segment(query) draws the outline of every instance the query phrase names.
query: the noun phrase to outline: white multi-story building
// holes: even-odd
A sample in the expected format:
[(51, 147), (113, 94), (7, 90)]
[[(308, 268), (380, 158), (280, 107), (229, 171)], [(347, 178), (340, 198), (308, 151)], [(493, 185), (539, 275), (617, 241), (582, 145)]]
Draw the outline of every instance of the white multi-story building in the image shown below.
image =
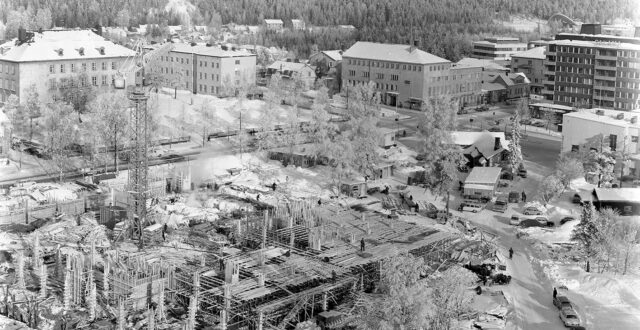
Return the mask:
[(49, 102), (59, 94), (59, 90), (68, 86), (71, 78), (86, 74), (81, 82), (92, 85), (99, 89), (105, 89), (112, 88), (113, 79), (121, 65), (128, 58), (136, 53), (132, 50), (116, 44), (89, 30), (69, 30), (34, 32), (33, 33), (22, 30), (17, 38), (0, 45), (0, 101), (5, 102), (11, 94), (16, 94), (23, 103), (26, 91), (31, 85), (35, 85), (42, 102)]
[(485, 38), (485, 40), (473, 42), (473, 57), (482, 59), (503, 60), (510, 60), (511, 54), (527, 50), (527, 44), (520, 42), (518, 38), (495, 37), (493, 38)]
[(640, 131), (640, 124), (638, 120), (640, 116), (640, 110), (628, 111), (623, 111), (604, 109), (590, 109), (571, 112), (563, 115), (563, 131), (562, 152), (580, 151), (581, 146), (585, 144), (588, 139), (600, 134), (607, 138), (609, 147), (614, 151), (625, 151), (630, 156), (630, 160), (625, 167), (625, 173), (635, 176), (639, 174), (638, 170), (640, 167), (640, 145), (639, 141)]

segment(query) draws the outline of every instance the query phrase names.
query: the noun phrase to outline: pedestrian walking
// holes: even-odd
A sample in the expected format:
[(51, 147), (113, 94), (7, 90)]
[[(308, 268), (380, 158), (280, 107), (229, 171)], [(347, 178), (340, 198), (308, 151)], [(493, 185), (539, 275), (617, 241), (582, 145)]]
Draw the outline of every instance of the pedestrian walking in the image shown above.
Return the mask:
[(272, 184), (272, 190), (275, 191), (276, 190), (276, 186), (277, 186), (275, 182)]
[(513, 253), (514, 252), (512, 248), (510, 248), (509, 251), (509, 258), (512, 259)]
[(318, 203), (318, 206), (321, 206), (322, 204), (321, 200), (319, 199), (317, 203)]
[(257, 200), (259, 203), (260, 199), (260, 194), (257, 194), (256, 198), (256, 202)]
[(521, 195), (523, 203), (526, 203), (526, 200), (527, 196), (525, 192), (523, 190), (521, 194)]
[(365, 250), (365, 243), (364, 238), (361, 238), (360, 247), (361, 245), (361, 252), (364, 252)]
[(555, 299), (557, 295), (557, 291), (555, 287), (554, 286), (553, 293), (553, 298)]

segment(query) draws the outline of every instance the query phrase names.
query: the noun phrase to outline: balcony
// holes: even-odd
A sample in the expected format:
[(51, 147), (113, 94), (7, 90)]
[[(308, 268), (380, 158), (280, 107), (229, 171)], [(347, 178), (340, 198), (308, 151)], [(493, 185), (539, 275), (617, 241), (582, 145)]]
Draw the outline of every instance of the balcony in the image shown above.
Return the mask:
[(608, 60), (617, 61), (618, 57), (616, 56), (610, 56), (600, 55), (596, 55), (595, 58), (597, 60)]
[(615, 97), (611, 96), (612, 97), (607, 96), (594, 94), (593, 97), (594, 100), (607, 101), (613, 102), (615, 101)]
[(595, 79), (599, 80), (616, 81), (616, 77), (614, 76), (610, 76), (600, 75), (596, 73), (594, 77)]
[(595, 64), (595, 66), (594, 66), (596, 70), (603, 70), (612, 71), (616, 71), (616, 66), (611, 66)]
[(616, 87), (614, 86), (599, 85), (595, 85), (594, 88), (595, 90), (599, 90), (610, 91), (615, 92)]
[(543, 80), (542, 83), (544, 85), (552, 85), (552, 87), (555, 83), (555, 81), (551, 80)]
[(542, 92), (542, 94), (549, 95), (553, 95), (554, 93), (554, 91), (552, 90), (547, 89), (543, 89)]
[(555, 76), (555, 71), (550, 71), (544, 70), (543, 73), (546, 76)]

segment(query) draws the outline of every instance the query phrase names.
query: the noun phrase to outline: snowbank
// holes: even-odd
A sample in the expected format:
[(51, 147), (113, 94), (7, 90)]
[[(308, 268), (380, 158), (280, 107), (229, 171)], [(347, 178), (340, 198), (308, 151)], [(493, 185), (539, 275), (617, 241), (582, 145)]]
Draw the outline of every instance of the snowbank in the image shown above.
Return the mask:
[(571, 243), (570, 238), (573, 231), (579, 220), (568, 222), (556, 228), (548, 228), (536, 227), (524, 228), (520, 230), (527, 233), (529, 238), (537, 240), (548, 245), (554, 244), (565, 243)]

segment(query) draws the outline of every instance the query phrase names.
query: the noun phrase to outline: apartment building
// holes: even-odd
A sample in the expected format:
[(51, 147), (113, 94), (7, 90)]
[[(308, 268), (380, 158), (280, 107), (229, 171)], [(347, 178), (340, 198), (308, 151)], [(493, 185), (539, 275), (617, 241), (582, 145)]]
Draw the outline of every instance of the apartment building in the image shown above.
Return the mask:
[(342, 88), (373, 82), (377, 91), (381, 94), (382, 102), (386, 105), (419, 109), (424, 101), (430, 98), (445, 94), (450, 94), (453, 88), (450, 84), (453, 80), (450, 70), (453, 63), (447, 60), (418, 49), (417, 45), (387, 44), (360, 41), (356, 43), (342, 54)]
[(511, 59), (511, 71), (514, 73), (524, 73), (530, 82), (529, 88), (530, 93), (534, 94), (541, 95), (544, 88), (543, 82), (544, 78), (544, 61), (546, 57), (545, 55), (546, 47), (537, 47), (525, 51), (512, 54)]
[(597, 41), (584, 40), (589, 36), (581, 35), (581, 40), (560, 39), (550, 42), (546, 53), (543, 94), (546, 99), (558, 104), (586, 108), (595, 107), (622, 110), (628, 110), (637, 109), (640, 96), (640, 44), (618, 42), (619, 37), (603, 36), (599, 35)]
[(527, 50), (527, 44), (520, 42), (518, 38), (496, 37), (492, 37), (490, 38), (485, 38), (485, 40), (473, 42), (473, 57), (482, 59), (503, 60), (509, 60), (512, 54), (518, 52)]
[(284, 27), (284, 22), (280, 19), (265, 19), (264, 22), (264, 27), (269, 31), (281, 31)]
[(35, 85), (42, 102), (49, 102), (58, 96), (60, 89), (67, 88), (71, 82), (71, 78), (86, 74), (85, 79), (80, 80), (82, 84), (90, 84), (99, 90), (107, 90), (112, 88), (113, 79), (124, 61), (128, 58), (135, 55), (134, 51), (111, 42), (90, 30), (70, 30), (31, 32), (21, 30), (17, 38), (0, 45), (0, 101), (4, 103), (11, 94), (16, 94), (23, 103), (26, 91), (31, 85)]
[(243, 50), (231, 50), (213, 46), (181, 44), (175, 44), (172, 50), (160, 56), (159, 69), (164, 78), (162, 83), (167, 87), (172, 87), (188, 90), (195, 94), (207, 94), (221, 97), (233, 95), (241, 88), (255, 85), (256, 69), (256, 55)]
[(581, 146), (585, 144), (587, 140), (599, 134), (603, 135), (607, 138), (608, 146), (614, 151), (621, 151), (626, 150), (631, 159), (625, 164), (625, 174), (636, 176), (640, 174), (640, 145), (639, 141), (640, 131), (640, 124), (638, 120), (640, 116), (640, 111), (622, 111), (596, 108), (581, 110), (564, 114), (562, 119), (563, 129), (562, 152), (580, 151)]

